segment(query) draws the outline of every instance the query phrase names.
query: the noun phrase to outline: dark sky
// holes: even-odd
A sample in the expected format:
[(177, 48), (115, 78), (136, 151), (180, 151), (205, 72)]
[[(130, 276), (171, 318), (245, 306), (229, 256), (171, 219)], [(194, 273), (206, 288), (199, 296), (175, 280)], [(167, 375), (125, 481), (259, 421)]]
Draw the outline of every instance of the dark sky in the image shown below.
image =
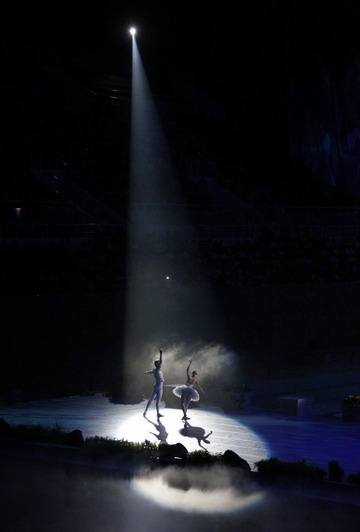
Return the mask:
[(139, 27), (137, 41), (146, 67), (165, 80), (171, 72), (184, 76), (188, 75), (197, 85), (223, 98), (246, 97), (260, 99), (268, 93), (270, 100), (283, 97), (279, 84), (284, 74), (284, 60), (289, 58), (291, 68), (303, 70), (306, 77), (308, 67), (317, 69), (320, 63), (343, 64), (360, 55), (360, 39), (358, 29), (360, 11), (356, 0), (245, 0), (217, 2), (193, 1), (137, 1), (105, 0), (93, 2), (63, 0), (63, 2), (36, 2), (23, 5), (12, 3), (7, 6), (2, 17), (2, 37), (6, 54), (12, 54), (15, 60), (22, 48), (28, 49), (35, 42), (41, 42), (43, 46), (89, 46), (107, 48), (109, 52), (126, 58), (130, 55), (131, 45), (127, 29), (132, 23)]
[(101, 53), (113, 55), (130, 70), (131, 40), (127, 30), (132, 23), (139, 28), (137, 41), (151, 87), (156, 83), (159, 91), (165, 93), (172, 90), (168, 80), (189, 81), (226, 107), (233, 121), (232, 127), (238, 127), (252, 135), (267, 139), (273, 154), (286, 136), (286, 74), (295, 73), (301, 83), (316, 82), (323, 68), (329, 67), (340, 72), (350, 63), (360, 59), (360, 39), (358, 25), (360, 11), (356, 0), (245, 0), (217, 2), (189, 1), (123, 1), (103, 0), (97, 3), (65, 0), (61, 2), (37, 2), (26, 5), (12, 4), (6, 8), (3, 24), (4, 53), (21, 68), (21, 54), (32, 52), (39, 43), (42, 48), (51, 47), (91, 47)]
[(272, 32), (272, 20), (273, 2), (262, 0), (240, 1), (236, 5), (232, 2), (219, 3), (165, 1), (147, 2), (127, 2), (104, 0), (98, 4), (80, 1), (76, 2), (49, 3), (41, 6), (36, 2), (29, 7), (9, 6), (4, 29), (8, 40), (7, 45), (18, 43), (27, 44), (31, 41), (41, 41), (48, 45), (70, 42), (81, 44), (108, 45), (115, 51), (128, 46), (129, 40), (127, 29), (132, 23), (139, 27), (138, 42), (144, 53), (151, 59), (193, 69), (203, 75), (219, 70), (223, 71), (235, 69), (239, 60), (248, 64), (255, 60), (268, 47), (268, 40)]
[(356, 0), (240, 0), (236, 2), (172, 1), (123, 1), (103, 0), (99, 2), (71, 1), (61, 2), (36, 2), (23, 5), (13, 3), (6, 7), (3, 19), (2, 37), (4, 41), (4, 49), (15, 57), (21, 47), (28, 48), (34, 42), (41, 42), (43, 46), (82, 46), (107, 47), (111, 53), (127, 56), (131, 48), (127, 29), (132, 23), (139, 27), (138, 44), (146, 67), (153, 68), (157, 75), (166, 77), (171, 71), (187, 74), (198, 84), (218, 94), (230, 96), (247, 85), (253, 90), (276, 92), (278, 80), (283, 74), (286, 47), (298, 69), (305, 68), (310, 61), (343, 63), (359, 53), (360, 45), (358, 26), (360, 11)]
[(131, 40), (127, 30), (132, 23), (139, 28), (137, 42), (150, 82), (163, 83), (166, 90), (168, 79), (172, 76), (182, 81), (187, 79), (200, 89), (224, 102), (242, 99), (241, 108), (247, 105), (244, 100), (257, 98), (257, 92), (268, 93), (276, 83), (279, 67), (278, 32), (273, 0), (241, 0), (236, 3), (231, 2), (167, 1), (116, 1), (107, 0), (97, 3), (64, 0), (64, 2), (38, 3), (22, 6), (14, 4), (7, 7), (7, 15), (3, 20), (4, 51), (15, 63), (20, 62), (21, 55), (39, 44), (43, 47), (92, 47), (117, 56), (130, 64), (131, 52)]

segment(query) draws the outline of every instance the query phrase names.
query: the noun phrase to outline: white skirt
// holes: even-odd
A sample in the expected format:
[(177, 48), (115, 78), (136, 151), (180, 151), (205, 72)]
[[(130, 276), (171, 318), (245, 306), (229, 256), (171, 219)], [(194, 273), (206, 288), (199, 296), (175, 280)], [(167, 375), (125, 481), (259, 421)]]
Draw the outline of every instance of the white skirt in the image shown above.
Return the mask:
[(173, 390), (173, 394), (178, 397), (183, 398), (187, 400), (194, 401), (194, 402), (199, 401), (200, 397), (198, 392), (191, 386), (185, 384), (185, 385), (176, 386)]

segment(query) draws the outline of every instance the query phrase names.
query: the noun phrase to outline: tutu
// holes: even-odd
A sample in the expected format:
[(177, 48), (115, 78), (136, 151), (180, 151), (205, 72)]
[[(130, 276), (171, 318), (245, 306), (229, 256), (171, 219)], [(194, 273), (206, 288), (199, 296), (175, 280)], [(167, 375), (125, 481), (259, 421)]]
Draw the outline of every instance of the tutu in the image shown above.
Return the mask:
[(199, 401), (200, 397), (198, 392), (191, 386), (193, 385), (188, 385), (184, 385), (176, 386), (173, 390), (173, 394), (179, 398), (183, 397), (192, 401)]

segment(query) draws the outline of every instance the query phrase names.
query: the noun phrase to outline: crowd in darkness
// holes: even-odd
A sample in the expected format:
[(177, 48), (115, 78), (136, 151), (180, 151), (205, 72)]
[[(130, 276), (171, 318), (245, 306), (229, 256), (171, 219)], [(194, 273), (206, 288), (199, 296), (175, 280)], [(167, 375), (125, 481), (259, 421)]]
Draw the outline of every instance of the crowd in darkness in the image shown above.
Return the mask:
[[(205, 234), (198, 238), (185, 237), (170, 228), (162, 233), (145, 234), (144, 241), (129, 247), (126, 226), (121, 224), (115, 233), (106, 231), (106, 218), (100, 216), (95, 222), (104, 225), (104, 232), (74, 239), (70, 236), (34, 239), (5, 235), (5, 229), (17, 232), (20, 225), (47, 224), (53, 228), (89, 223), (84, 206), (71, 195), (61, 202), (48, 185), (30, 180), (30, 167), (47, 169), (43, 159), (45, 153), (59, 155), (59, 168), (78, 189), (92, 195), (120, 217), (125, 217), (128, 198), (129, 113), (130, 91), (115, 105), (104, 96), (84, 89), (78, 93), (67, 84), (67, 77), (55, 84), (48, 81), (49, 72), (41, 70), (41, 90), (35, 91), (26, 83), (15, 92), (8, 87), (0, 149), (0, 160), (5, 178), (0, 187), (1, 212), (0, 216), (1, 242), (0, 286), (3, 295), (23, 294), (66, 293), (121, 290), (138, 282), (148, 286), (171, 288), (185, 287), (207, 283), (215, 285), (249, 285), (265, 283), (301, 283), (359, 281), (360, 237), (332, 239), (317, 237), (304, 233), (296, 237), (271, 233), (271, 223), (277, 223), (272, 215), (275, 205), (290, 204), (295, 194), (297, 201), (311, 197), (315, 205), (334, 204), (334, 195), (340, 195), (338, 190), (311, 185), (305, 186), (306, 176), (302, 168), (296, 170), (300, 177), (296, 181), (294, 170), (289, 181), (286, 166), (285, 177), (274, 192), (273, 187), (254, 185), (254, 177), (248, 168), (239, 168), (241, 157), (236, 151), (231, 161), (227, 150), (214, 154), (213, 145), (224, 146), (210, 131), (223, 132), (227, 123), (218, 119), (216, 113), (207, 120), (190, 106), (180, 112), (169, 102), (168, 119), (166, 131), (171, 141), (171, 157), (176, 163), (176, 174), (181, 178), (183, 203), (212, 205), (217, 198), (210, 195), (209, 177), (218, 179), (219, 184), (242, 203), (271, 213), (263, 223), (269, 223), (268, 229), (258, 236), (250, 238), (207, 238)], [(15, 202), (21, 199), (30, 203), (23, 211), (21, 224), (16, 218)], [(172, 187), (165, 200), (170, 204), (177, 201)], [(84, 68), (88, 76), (92, 72), (86, 61), (76, 59)], [(253, 223), (245, 219), (233, 219), (232, 224)], [(145, 167), (150, 168), (153, 160), (149, 155)], [(131, 251), (131, 270), (126, 269)], [(291, 181), (291, 187), (281, 188)]]
[[(178, 237), (170, 248), (162, 245), (158, 237), (147, 241), (152, 244), (138, 253), (139, 264), (148, 264), (147, 274), (143, 281), (154, 285), (167, 283), (168, 287), (206, 283), (218, 285), (248, 285), (266, 283), (300, 283), (354, 281), (360, 280), (359, 260), (360, 256), (360, 239), (350, 238), (340, 240), (326, 239), (312, 239), (308, 237), (290, 238), (283, 237), (279, 238), (272, 237), (269, 233), (263, 235), (256, 239), (219, 239), (187, 240)], [(156, 241), (158, 246), (152, 245)]]
[(125, 231), (109, 239), (100, 238), (83, 242), (75, 248), (58, 242), (21, 247), (15, 244), (1, 250), (2, 258), (0, 273), (1, 292), (5, 295), (22, 294), (67, 293), (122, 290), (135, 282), (148, 286), (171, 289), (194, 286), (208, 283), (218, 286), (232, 285), (236, 286), (260, 284), (309, 283), (352, 281), (360, 281), (360, 238), (330, 239), (313, 239), (304, 236), (298, 238), (274, 237), (267, 233), (256, 239), (188, 239), (172, 233), (164, 235), (154, 234), (147, 236), (145, 245), (138, 245), (132, 251), (132, 269), (126, 272), (128, 250)]

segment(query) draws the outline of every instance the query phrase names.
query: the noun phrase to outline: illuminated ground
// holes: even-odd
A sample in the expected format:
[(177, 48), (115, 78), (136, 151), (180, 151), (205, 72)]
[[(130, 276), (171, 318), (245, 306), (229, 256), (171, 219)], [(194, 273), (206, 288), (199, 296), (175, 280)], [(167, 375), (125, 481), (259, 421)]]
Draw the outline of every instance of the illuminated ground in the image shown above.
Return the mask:
[(66, 431), (80, 429), (85, 437), (97, 435), (120, 439), (124, 438), (131, 441), (143, 441), (147, 439), (153, 442), (165, 441), (170, 444), (180, 442), (184, 444), (189, 451), (204, 448), (214, 453), (231, 449), (248, 461), (253, 469), (255, 461), (272, 456), (291, 461), (305, 459), (311, 464), (320, 466), (327, 472), (329, 460), (336, 460), (347, 474), (360, 472), (360, 448), (358, 444), (360, 436), (360, 423), (345, 423), (338, 419), (324, 419), (316, 417), (308, 419), (270, 414), (263, 412), (241, 412), (235, 415), (226, 415), (220, 407), (197, 407), (189, 410), (190, 419), (186, 434), (179, 432), (184, 428), (181, 409), (162, 407), (163, 416), (158, 423), (154, 406), (150, 409), (146, 420), (142, 415), (146, 401), (133, 405), (114, 404), (101, 394), (88, 397), (73, 397), (34, 402), (9, 406), (0, 406), (0, 417), (6, 419), (11, 425), (24, 424), (39, 424), (53, 428), (57, 423)]
[[(147, 468), (139, 470), (132, 479), (122, 478), (117, 468), (97, 467), (93, 464), (73, 462), (65, 457), (45, 458), (17, 452), (8, 447), (0, 456), (1, 511), (3, 532), (74, 532), (79, 530), (117, 532), (156, 532), (170, 529), (174, 532), (201, 532), (229, 531), (292, 532), (336, 532), (344, 528), (349, 532), (358, 532), (359, 487), (333, 482), (320, 486), (316, 482), (310, 485), (280, 483), (274, 485), (247, 478), (241, 480), (236, 471), (219, 467), (196, 469), (170, 466), (159, 469)], [(272, 455), (285, 460), (307, 458), (310, 463), (327, 468), (328, 460), (338, 460), (347, 473), (360, 470), (360, 455), (359, 446), (360, 424), (315, 418), (306, 420), (255, 411), (228, 416), (219, 408), (202, 407), (190, 409), (188, 436), (179, 432), (184, 426), (180, 409), (162, 407), (163, 416), (159, 425), (153, 407), (146, 420), (143, 416), (145, 401), (134, 405), (114, 404), (101, 394), (87, 397), (73, 397), (0, 407), (0, 416), (12, 424), (39, 424), (52, 427), (57, 423), (64, 430), (82, 429), (84, 436), (98, 435), (140, 441), (147, 439), (153, 441), (182, 442), (190, 450), (201, 449), (200, 444), (212, 452), (222, 452), (229, 448), (241, 455), (253, 466), (256, 461)], [(211, 432), (206, 443), (200, 440)]]

